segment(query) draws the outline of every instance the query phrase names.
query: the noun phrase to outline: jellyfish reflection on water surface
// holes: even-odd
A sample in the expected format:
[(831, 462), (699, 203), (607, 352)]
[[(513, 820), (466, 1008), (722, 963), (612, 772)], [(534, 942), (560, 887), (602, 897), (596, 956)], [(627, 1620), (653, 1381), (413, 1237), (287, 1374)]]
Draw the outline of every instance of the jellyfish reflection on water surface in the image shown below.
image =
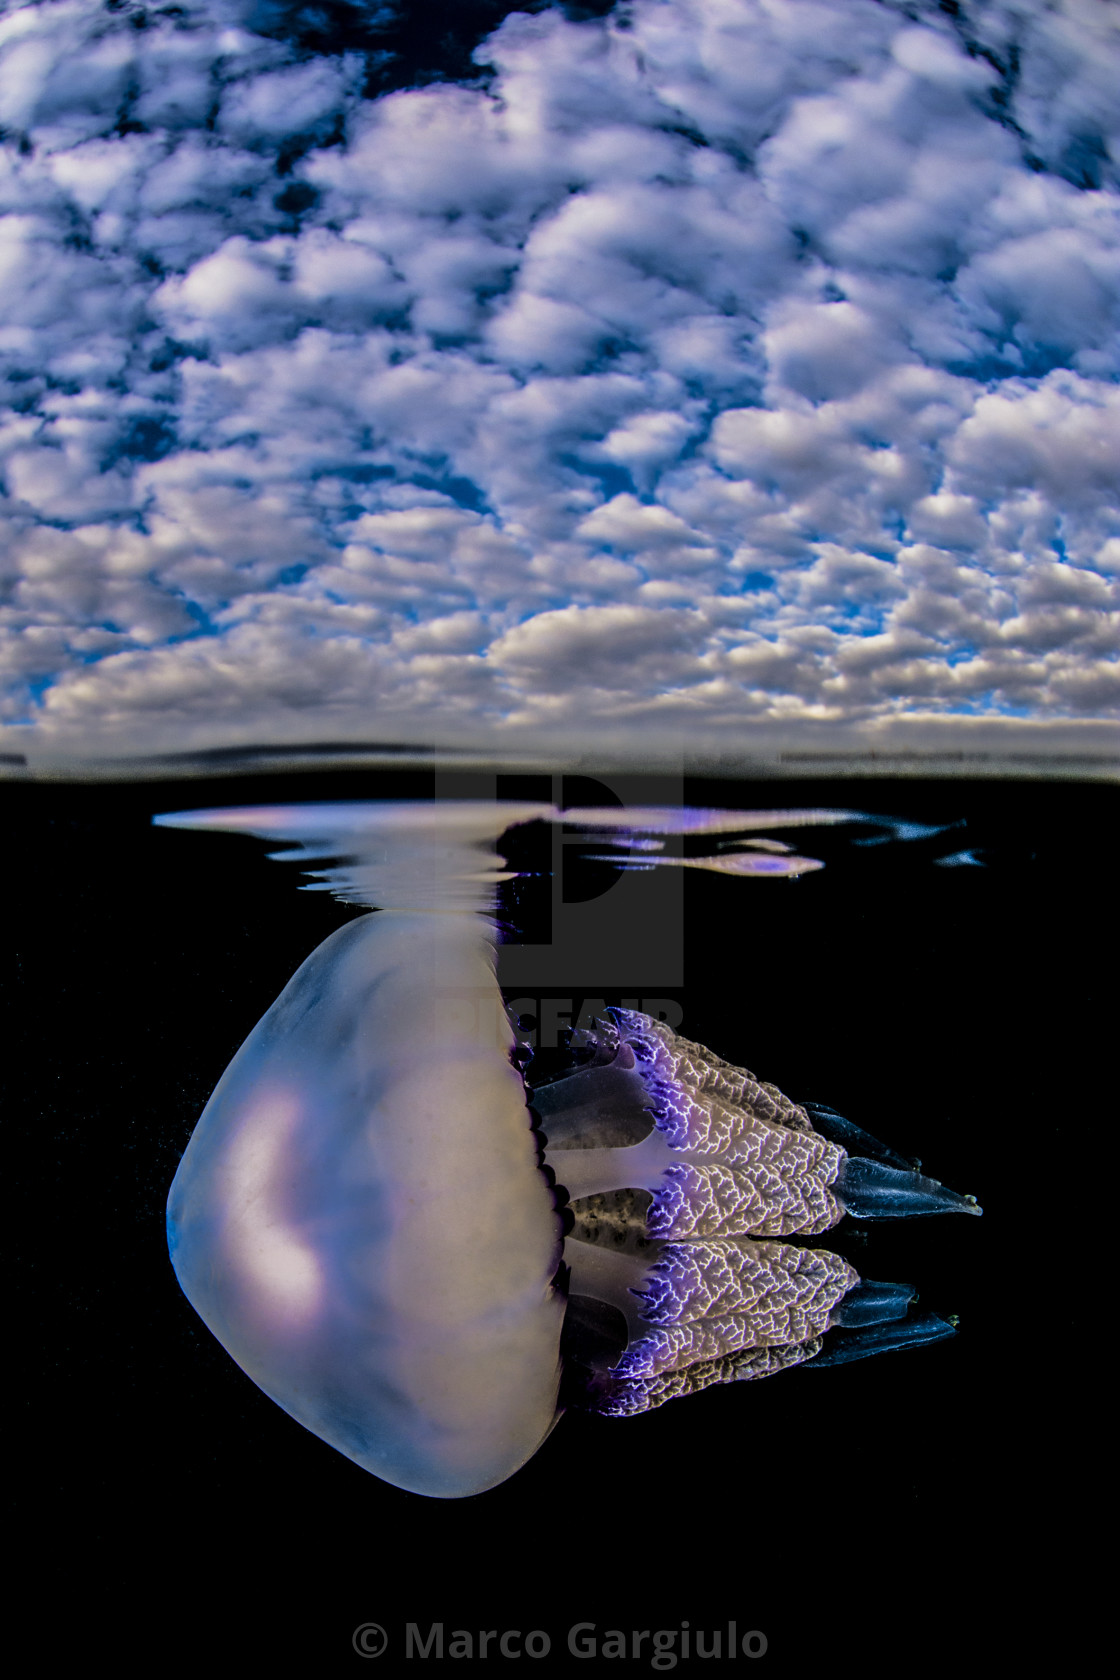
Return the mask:
[[(523, 1078), (495, 969), (493, 844), (515, 822), (564, 819), (552, 807), (462, 804), (315, 806), (181, 814), (155, 819), (166, 826), (238, 830), (301, 845), (281, 857), (326, 863), (318, 881), (345, 900), (379, 906), (336, 931), (307, 959), (234, 1057), (196, 1127), (169, 1192), (168, 1229), (172, 1261), (186, 1297), (244, 1371), (291, 1416), (366, 1469), (401, 1488), (444, 1498), (480, 1492), (508, 1478), (535, 1453), (567, 1405), (624, 1417), (717, 1382), (752, 1380), (810, 1360), (825, 1364), (952, 1334), (944, 1320), (911, 1313), (907, 1287), (863, 1281), (842, 1257), (803, 1243), (844, 1218), (980, 1211), (826, 1108), (799, 1104), (635, 1010), (609, 1010), (556, 1079)], [(852, 812), (579, 811), (580, 827), (643, 834), (729, 832), (851, 820)]]

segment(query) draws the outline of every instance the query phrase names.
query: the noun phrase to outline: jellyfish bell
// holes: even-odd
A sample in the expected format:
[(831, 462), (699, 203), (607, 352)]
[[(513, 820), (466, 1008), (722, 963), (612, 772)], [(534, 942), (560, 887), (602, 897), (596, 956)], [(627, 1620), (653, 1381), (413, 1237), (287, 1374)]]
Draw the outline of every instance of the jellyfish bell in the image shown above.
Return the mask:
[[(844, 1218), (977, 1210), (826, 1107), (804, 1107), (637, 1011), (613, 1010), (586, 1035), (576, 1063), (547, 1083), (522, 1078), (496, 978), (495, 928), (482, 911), (497, 878), (490, 848), (511, 820), (560, 819), (553, 809), (380, 806), (195, 813), (156, 819), (169, 826), (239, 829), (296, 843), (339, 897), (387, 906), (342, 926), (306, 960), (236, 1054), (203, 1112), (172, 1183), (167, 1212), (171, 1259), (186, 1297), (241, 1368), (292, 1417), (367, 1470), (406, 1490), (439, 1497), (472, 1495), (505, 1481), (537, 1451), (566, 1404), (624, 1417), (718, 1381), (748, 1381), (821, 1356), (826, 1334), (840, 1331), (821, 1363), (950, 1335), (953, 1327), (929, 1315), (914, 1318), (906, 1286), (867, 1283), (839, 1256), (798, 1244)], [(666, 813), (653, 812), (643, 826), (667, 833)]]
[(168, 1225), (173, 1264), (186, 1296), (244, 1372), (298, 1421), (368, 1470), (410, 1491), (445, 1497), (475, 1493), (506, 1479), (535, 1452), (556, 1419), (564, 1301), (555, 1283), (561, 1256), (561, 1222), (539, 1162), (508, 1026), (492, 1045), (478, 1043), (477, 1010), (461, 1006), (496, 993), (492, 945), (480, 920), (464, 916), (384, 911), (343, 926), (310, 956), (238, 1052), (200, 1119), (171, 1188)]

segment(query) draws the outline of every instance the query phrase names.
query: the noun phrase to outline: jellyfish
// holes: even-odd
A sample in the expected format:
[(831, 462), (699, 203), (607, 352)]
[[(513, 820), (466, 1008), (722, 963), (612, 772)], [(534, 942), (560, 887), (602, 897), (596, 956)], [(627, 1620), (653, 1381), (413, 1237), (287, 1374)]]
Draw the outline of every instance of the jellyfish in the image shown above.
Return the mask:
[[(171, 1186), (166, 1217), (171, 1261), (187, 1299), (249, 1378), (298, 1422), (379, 1479), (421, 1494), (448, 1499), (480, 1493), (515, 1474), (572, 1406), (623, 1418), (721, 1382), (755, 1380), (799, 1364), (824, 1364), (952, 1335), (951, 1323), (912, 1312), (909, 1287), (862, 1280), (847, 1260), (809, 1242), (844, 1219), (979, 1212), (974, 1200), (949, 1191), (827, 1107), (800, 1104), (637, 1010), (608, 1010), (570, 1051), (570, 1065), (546, 1080), (520, 1052), (497, 985), (495, 924), (463, 903), (464, 886), (488, 872), (446, 865), (455, 848), (415, 814), (379, 859), (324, 872), (387, 898), (416, 898), (418, 877), (435, 870), (424, 908), (391, 903), (338, 929), (308, 957), (232, 1059), (197, 1124)], [(163, 821), (288, 833), (275, 815), (251, 811)], [(303, 848), (320, 859), (343, 849), (337, 833)]]

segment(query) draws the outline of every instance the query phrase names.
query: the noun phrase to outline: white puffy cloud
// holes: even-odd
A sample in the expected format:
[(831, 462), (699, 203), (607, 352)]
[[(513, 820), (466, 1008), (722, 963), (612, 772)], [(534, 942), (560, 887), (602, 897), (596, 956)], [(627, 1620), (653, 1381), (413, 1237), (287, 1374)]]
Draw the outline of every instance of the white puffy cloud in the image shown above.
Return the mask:
[(370, 96), (364, 54), (301, 47), (246, 0), (193, 0), (142, 14), (132, 0), (26, 0), (0, 16), (0, 662), (4, 745), (99, 738), (122, 744), (358, 733), (493, 739), (538, 726), (735, 732), (743, 720), (870, 722), (903, 716), (1093, 718), (1120, 710), (1120, 25), (1106, 0), (964, 0), (952, 16), (928, 0), (628, 0), (602, 20), (513, 13), (479, 50), (471, 77)]
[(701, 612), (635, 605), (573, 606), (541, 613), (506, 632), (491, 645), (487, 656), (530, 715), (539, 704), (565, 703), (572, 690), (586, 689), (600, 698), (599, 704), (629, 709), (665, 695), (669, 690), (689, 686), (707, 675), (698, 655), (708, 627)]

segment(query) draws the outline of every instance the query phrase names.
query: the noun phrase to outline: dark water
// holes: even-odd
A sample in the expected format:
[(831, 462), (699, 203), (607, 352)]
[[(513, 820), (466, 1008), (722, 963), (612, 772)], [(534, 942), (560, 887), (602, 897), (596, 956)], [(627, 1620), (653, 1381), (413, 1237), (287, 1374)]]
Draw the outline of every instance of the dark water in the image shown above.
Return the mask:
[[(265, 1672), (356, 1669), (353, 1628), (375, 1621), (401, 1652), (406, 1626), (546, 1632), (551, 1654), (519, 1661), (592, 1672), (566, 1650), (569, 1629), (672, 1630), (761, 1629), (769, 1641), (763, 1673), (854, 1657), (876, 1669), (918, 1645), (946, 1663), (1001, 1651), (1022, 1611), (1019, 1569), (1061, 1551), (1067, 1489), (1076, 1481), (1084, 1388), (1098, 1358), (1100, 1296), (1078, 1256), (1101, 1215), (1092, 1141), (1113, 1108), (1114, 989), (1105, 957), (1115, 938), (1115, 787), (1059, 781), (677, 782), (465, 776), (334, 773), (125, 784), (5, 786), (9, 1219), (17, 1326), (17, 1532), (65, 1587), (60, 1615), (82, 1638), (148, 1665), (212, 1646)], [(304, 800), (488, 797), (549, 802), (845, 809), (882, 820), (768, 834), (825, 864), (794, 879), (736, 878), (699, 868), (653, 868), (623, 882), (600, 842), (541, 824), (510, 839), (501, 981), (547, 1039), (594, 1004), (659, 999), (679, 1009), (679, 1030), (800, 1099), (828, 1103), (984, 1205), (983, 1220), (952, 1217), (829, 1234), (867, 1275), (913, 1281), (926, 1308), (960, 1317), (960, 1335), (932, 1348), (709, 1391), (627, 1422), (568, 1414), (530, 1464), (507, 1484), (471, 1500), (437, 1503), (379, 1483), (291, 1422), (235, 1368), (180, 1295), (163, 1246), (165, 1192), (195, 1121), (230, 1057), (312, 947), (359, 910), (308, 891), (253, 838), (152, 828), (156, 812)], [(615, 1667), (648, 1669), (651, 1644)]]

